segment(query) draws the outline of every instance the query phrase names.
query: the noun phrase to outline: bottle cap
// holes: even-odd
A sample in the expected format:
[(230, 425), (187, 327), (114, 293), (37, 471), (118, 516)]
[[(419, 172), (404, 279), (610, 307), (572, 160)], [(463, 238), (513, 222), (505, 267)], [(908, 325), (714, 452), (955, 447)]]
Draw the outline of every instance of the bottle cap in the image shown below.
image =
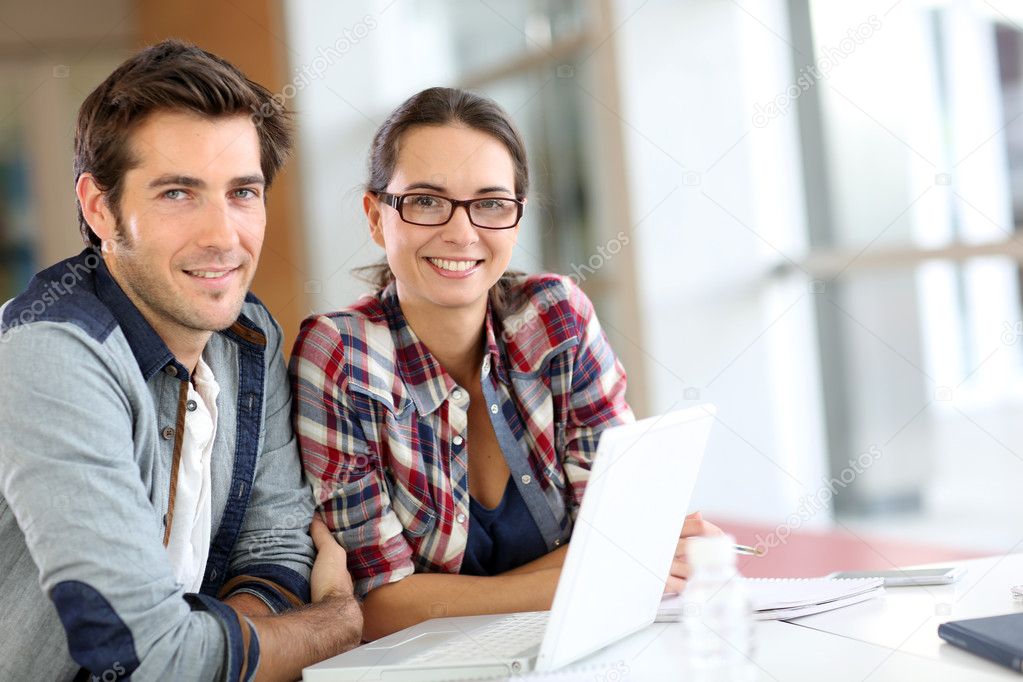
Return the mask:
[(686, 556), (688, 563), (694, 566), (734, 566), (736, 558), (734, 537), (726, 534), (711, 536), (698, 536), (686, 538)]

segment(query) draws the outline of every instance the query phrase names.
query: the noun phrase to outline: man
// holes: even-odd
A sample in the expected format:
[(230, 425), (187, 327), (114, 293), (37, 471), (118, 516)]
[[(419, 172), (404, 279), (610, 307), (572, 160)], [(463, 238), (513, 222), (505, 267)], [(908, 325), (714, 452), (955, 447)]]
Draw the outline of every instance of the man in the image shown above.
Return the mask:
[(362, 623), (342, 550), (318, 520), (311, 527), (318, 557), (308, 534), (314, 501), (302, 477), (290, 419), (291, 402), (278, 327), (264, 306), (249, 293), (265, 230), (265, 192), (291, 149), (290, 123), (268, 92), (222, 60), (193, 46), (169, 40), (144, 50), (121, 66), (85, 100), (79, 113), (75, 142), (75, 169), (80, 228), (88, 248), (38, 274), (25, 291), (0, 310), (0, 679), (155, 679), (295, 679), (303, 667), (358, 644)]

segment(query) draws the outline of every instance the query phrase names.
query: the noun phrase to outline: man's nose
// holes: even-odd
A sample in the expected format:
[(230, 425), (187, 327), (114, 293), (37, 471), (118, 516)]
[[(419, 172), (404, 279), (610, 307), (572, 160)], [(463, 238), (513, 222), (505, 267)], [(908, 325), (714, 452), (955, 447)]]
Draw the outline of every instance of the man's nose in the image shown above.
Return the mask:
[(236, 220), (232, 219), (227, 209), (225, 202), (210, 201), (207, 206), (202, 217), (202, 226), (198, 245), (205, 248), (213, 248), (223, 251), (230, 251), (240, 243), (240, 237), (238, 232), (240, 228)]

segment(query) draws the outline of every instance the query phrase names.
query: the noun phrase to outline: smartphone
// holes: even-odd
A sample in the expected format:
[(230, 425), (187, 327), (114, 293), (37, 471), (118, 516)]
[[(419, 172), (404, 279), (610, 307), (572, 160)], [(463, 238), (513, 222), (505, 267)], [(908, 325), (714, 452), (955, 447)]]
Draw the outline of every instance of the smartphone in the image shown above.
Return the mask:
[(941, 567), (936, 568), (893, 570), (836, 572), (830, 575), (831, 578), (883, 578), (885, 587), (906, 586), (941, 585), (955, 583), (967, 570), (962, 567)]

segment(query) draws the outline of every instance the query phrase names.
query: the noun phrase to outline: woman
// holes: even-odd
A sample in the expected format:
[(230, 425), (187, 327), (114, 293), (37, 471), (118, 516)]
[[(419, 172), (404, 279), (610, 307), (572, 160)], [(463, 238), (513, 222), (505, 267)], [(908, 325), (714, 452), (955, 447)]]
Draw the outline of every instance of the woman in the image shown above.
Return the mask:
[[(365, 638), (371, 640), (432, 617), (549, 609), (601, 430), (634, 419), (625, 400), (626, 376), (598, 323), (589, 300), (569, 279), (551, 275), (524, 277), (507, 273), (529, 187), (525, 147), (507, 115), (492, 101), (460, 90), (432, 88), (415, 95), (393, 112), (374, 137), (370, 157), (370, 180), (362, 201), (373, 240), (385, 250), (386, 264), (377, 268), (377, 293), (342, 311), (305, 320), (290, 364), (296, 399), (295, 424), (306, 468), (324, 519), (348, 554), (348, 565), (364, 604)], [(687, 574), (681, 539), (668, 589), (678, 591)], [(683, 536), (717, 531), (694, 514), (688, 519)]]

